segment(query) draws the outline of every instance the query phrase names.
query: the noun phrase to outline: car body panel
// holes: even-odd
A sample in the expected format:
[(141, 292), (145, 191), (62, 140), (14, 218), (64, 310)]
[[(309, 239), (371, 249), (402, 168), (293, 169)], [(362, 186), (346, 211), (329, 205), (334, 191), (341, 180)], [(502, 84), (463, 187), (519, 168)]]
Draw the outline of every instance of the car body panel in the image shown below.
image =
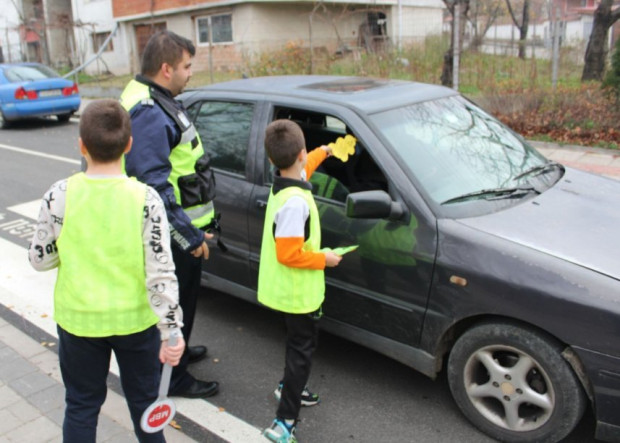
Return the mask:
[(493, 235), (519, 243), (546, 254), (552, 255), (604, 274), (616, 279), (620, 279), (620, 256), (617, 252), (617, 246), (620, 242), (619, 218), (617, 209), (620, 205), (620, 194), (616, 193), (618, 185), (617, 181), (572, 169), (568, 167), (565, 176), (553, 187), (538, 197), (525, 204), (482, 217), (462, 219), (463, 223)]

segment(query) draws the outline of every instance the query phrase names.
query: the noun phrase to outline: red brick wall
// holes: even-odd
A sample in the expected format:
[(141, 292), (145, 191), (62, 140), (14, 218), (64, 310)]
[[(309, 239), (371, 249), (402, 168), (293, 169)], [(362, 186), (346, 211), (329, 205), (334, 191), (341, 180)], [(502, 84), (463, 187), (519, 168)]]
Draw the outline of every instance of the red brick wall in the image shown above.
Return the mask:
[(132, 15), (141, 14), (150, 12), (152, 3), (154, 3), (154, 7), (153, 11), (160, 11), (208, 3), (214, 3), (220, 0), (157, 0), (153, 2), (152, 0), (112, 0), (112, 9), (114, 18)]
[[(221, 45), (214, 45), (211, 52), (213, 69), (216, 71), (227, 71), (241, 65), (242, 61), (241, 55), (234, 44), (225, 44)], [(192, 69), (195, 71), (205, 71), (209, 70), (209, 55), (210, 51), (208, 46), (199, 46), (197, 49), (196, 54), (192, 62)]]

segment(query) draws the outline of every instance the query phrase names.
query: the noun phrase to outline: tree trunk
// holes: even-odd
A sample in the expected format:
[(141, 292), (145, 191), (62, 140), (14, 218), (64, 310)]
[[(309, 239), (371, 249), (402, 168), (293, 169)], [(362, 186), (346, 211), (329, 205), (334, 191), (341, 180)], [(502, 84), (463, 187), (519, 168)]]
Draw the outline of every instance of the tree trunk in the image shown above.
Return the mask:
[(510, 0), (505, 0), (510, 16), (514, 24), (519, 31), (518, 54), (519, 58), (525, 59), (526, 40), (528, 31), (529, 23), (529, 16), (530, 0), (525, 0), (523, 5), (522, 16), (521, 24), (519, 24), (512, 7)]
[[(456, 0), (453, 2), (449, 0), (444, 0), (444, 2), (453, 19), (451, 25), (451, 35), (450, 46), (446, 53), (444, 54), (442, 71), (440, 79), (443, 86), (453, 87), (454, 37), (456, 32), (458, 33), (459, 43), (459, 47), (462, 48), (463, 36), (465, 27), (464, 25), (468, 17), (469, 9), (469, 0)], [(455, 29), (454, 11), (455, 11), (454, 5), (458, 2), (460, 6), (459, 10), (460, 18), (459, 16), (460, 30)]]
[(448, 10), (452, 17), (451, 26), (450, 40), (450, 44), (448, 49), (444, 55), (443, 60), (442, 72), (440, 77), (441, 85), (449, 87), (453, 87), (453, 54), (454, 48), (455, 22), (455, 18), (454, 16), (456, 0), (454, 3), (444, 0), (444, 2)]
[(529, 14), (530, 0), (525, 0), (523, 7), (522, 22), (519, 28), (520, 36), (519, 41), (518, 56), (521, 60), (526, 58), (526, 51), (527, 37), (529, 25)]
[(449, 48), (444, 55), (443, 60), (443, 64), (441, 76), (441, 83), (443, 86), (452, 87), (453, 85), (453, 45), (451, 44)]
[(608, 51), (608, 31), (611, 26), (618, 18), (620, 14), (612, 14), (611, 10), (612, 0), (602, 0), (595, 12), (592, 32), (588, 41), (584, 59), (584, 65), (581, 81), (596, 80), (602, 80), (605, 69), (605, 64)]

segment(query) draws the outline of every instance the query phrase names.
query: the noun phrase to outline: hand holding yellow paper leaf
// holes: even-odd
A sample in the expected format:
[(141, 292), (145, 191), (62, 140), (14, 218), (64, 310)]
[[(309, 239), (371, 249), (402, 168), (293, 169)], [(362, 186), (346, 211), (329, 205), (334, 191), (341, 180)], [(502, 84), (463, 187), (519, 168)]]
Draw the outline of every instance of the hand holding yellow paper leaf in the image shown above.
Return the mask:
[(348, 160), (349, 155), (353, 155), (355, 152), (355, 145), (357, 141), (356, 138), (351, 135), (347, 134), (344, 138), (339, 136), (336, 141), (331, 143), (327, 146), (331, 147), (332, 155), (344, 162)]

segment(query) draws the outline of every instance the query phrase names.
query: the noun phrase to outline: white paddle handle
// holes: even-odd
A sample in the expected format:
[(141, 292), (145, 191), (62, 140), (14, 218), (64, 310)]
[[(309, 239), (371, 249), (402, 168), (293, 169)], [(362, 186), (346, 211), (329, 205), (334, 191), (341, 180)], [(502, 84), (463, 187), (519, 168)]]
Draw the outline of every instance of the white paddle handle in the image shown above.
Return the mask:
[[(172, 370), (172, 366), (168, 363), (165, 363), (163, 367), (160, 383), (159, 391), (158, 395), (158, 399), (163, 399), (167, 397), (169, 388)], [(175, 331), (170, 334), (168, 341), (168, 346), (173, 346), (177, 344), (177, 339), (178, 331)]]

